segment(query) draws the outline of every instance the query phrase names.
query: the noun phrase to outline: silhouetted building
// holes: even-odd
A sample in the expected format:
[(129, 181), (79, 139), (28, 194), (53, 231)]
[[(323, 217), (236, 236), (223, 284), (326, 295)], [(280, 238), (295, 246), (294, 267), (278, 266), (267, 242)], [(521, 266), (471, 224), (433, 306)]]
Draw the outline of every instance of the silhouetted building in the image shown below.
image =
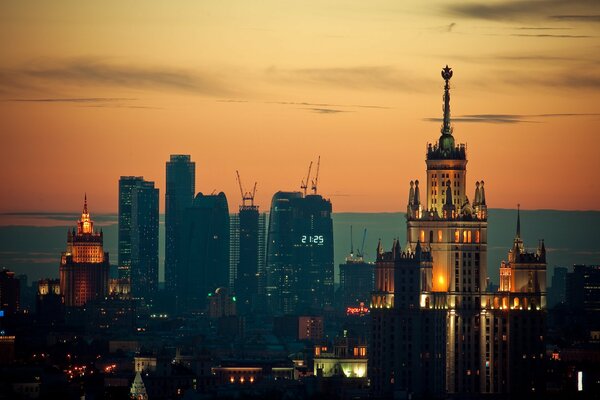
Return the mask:
[(555, 267), (554, 270), (551, 282), (551, 285), (548, 289), (548, 293), (547, 298), (548, 308), (552, 308), (558, 304), (562, 304), (566, 303), (566, 279), (568, 268), (564, 267)]
[(362, 256), (351, 253), (344, 264), (339, 264), (340, 278), (340, 285), (341, 305), (343, 310), (349, 307), (355, 307), (361, 304), (369, 304), (372, 291), (374, 287), (374, 263), (365, 262)]
[(15, 273), (6, 269), (2, 269), (0, 272), (0, 311), (3, 311), (5, 316), (16, 314), (20, 308), (20, 285), (19, 280), (15, 278)]
[(181, 236), (180, 231), (183, 225), (185, 210), (192, 205), (195, 192), (195, 162), (192, 162), (189, 155), (171, 155), (170, 160), (166, 164), (165, 218), (165, 283), (167, 290), (174, 293), (180, 289), (176, 286), (180, 280), (178, 276), (179, 266), (179, 262), (182, 256), (182, 250), (179, 244), (178, 240)]
[(87, 199), (85, 199), (81, 218), (77, 223), (77, 230), (68, 231), (66, 251), (62, 253), (59, 270), (60, 278), (60, 291), (64, 299), (65, 307), (82, 307), (89, 301), (106, 296), (108, 291), (109, 259), (108, 253), (103, 251), (103, 232), (94, 231), (93, 222), (90, 218), (87, 206)]
[(182, 251), (181, 266), (178, 273), (178, 289), (177, 294), (179, 311), (191, 311), (205, 309), (207, 294), (220, 287), (227, 287), (229, 280), (229, 254), (230, 250), (229, 233), (229, 213), (226, 195), (222, 192), (217, 195), (204, 195), (200, 192), (195, 198), (192, 206), (186, 209), (179, 239)]
[(569, 309), (573, 311), (579, 318), (582, 327), (585, 332), (600, 331), (600, 265), (573, 265), (573, 271), (566, 274), (566, 303)]
[(367, 345), (366, 341), (360, 338), (346, 337), (337, 337), (334, 341), (333, 345), (329, 344), (325, 345), (317, 343), (314, 347), (314, 360), (313, 367), (315, 376), (326, 378), (342, 376), (351, 379), (367, 379), (367, 373), (368, 362), (367, 351)]
[(266, 215), (260, 213), (257, 205), (241, 205), (238, 214), (231, 215), (231, 233), (230, 284), (238, 300), (238, 309), (242, 314), (246, 314), (253, 310), (257, 302), (260, 272), (264, 272), (265, 255)]
[(43, 279), (38, 281), (36, 301), (36, 313), (39, 321), (43, 323), (55, 323), (64, 321), (64, 301), (60, 291), (60, 279)]
[(208, 293), (208, 300), (209, 304), (208, 311), (209, 318), (217, 318), (235, 316), (237, 315), (237, 304), (238, 304), (236, 296), (232, 296), (226, 288), (221, 287), (212, 292)]
[(159, 190), (154, 187), (154, 182), (141, 181), (137, 182), (131, 193), (132, 202), (131, 207), (131, 290), (133, 297), (142, 297), (148, 299), (158, 290), (158, 254), (159, 204)]
[(132, 251), (131, 246), (132, 214), (132, 192), (138, 182), (143, 182), (143, 177), (127, 176), (121, 176), (119, 180), (119, 193), (118, 216), (118, 268), (119, 278), (129, 279), (131, 274), (131, 255)]
[(332, 207), (331, 202), (316, 194), (303, 196), (301, 192), (277, 192), (272, 199), (269, 221), (267, 248), (267, 282), (266, 293), (269, 306), (273, 312), (280, 314), (322, 311), (324, 307), (333, 305), (333, 228), (331, 216)]
[(413, 396), (420, 398), (436, 397), (446, 392), (446, 321), (445, 294), (438, 295), (432, 292), (432, 259), (431, 252), (422, 250), (420, 242), (411, 250), (402, 251), (399, 241), (394, 240), (391, 252), (383, 252), (381, 244), (378, 245), (375, 272), (375, 288), (372, 295), (371, 312), (372, 323), (371, 338), (371, 350), (369, 371), (373, 394), (377, 397), (390, 397), (394, 395)]

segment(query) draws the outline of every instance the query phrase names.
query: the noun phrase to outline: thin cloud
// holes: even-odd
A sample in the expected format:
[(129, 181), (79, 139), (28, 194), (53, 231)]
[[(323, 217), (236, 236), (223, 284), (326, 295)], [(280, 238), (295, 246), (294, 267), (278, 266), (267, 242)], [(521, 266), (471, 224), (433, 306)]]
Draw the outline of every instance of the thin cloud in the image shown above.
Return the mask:
[(306, 108), (304, 109), (309, 110), (315, 113), (326, 114), (333, 114), (340, 113), (349, 112), (351, 111), (335, 109), (325, 108)]
[(142, 66), (134, 64), (112, 64), (99, 59), (88, 59), (61, 60), (53, 62), (42, 62), (7, 71), (0, 71), (0, 87), (17, 89), (29, 87), (45, 87), (58, 84), (75, 86), (80, 87), (84, 86), (122, 87), (134, 89), (181, 91), (204, 95), (220, 96), (233, 94), (234, 90), (229, 87), (221, 73), (206, 71), (180, 69), (163, 66)]
[(512, 34), (510, 36), (523, 37), (527, 37), (548, 38), (573, 38), (577, 39), (582, 38), (590, 38), (595, 36), (583, 35), (572, 35), (544, 34)]
[(456, 25), (456, 23), (454, 22), (450, 23), (446, 28), (446, 32), (452, 32), (453, 29)]
[(296, 82), (304, 84), (325, 85), (357, 90), (413, 91), (417, 91), (422, 86), (422, 82), (419, 82), (407, 73), (391, 66), (360, 66), (358, 67), (307, 68), (293, 69), (278, 69), (274, 67), (267, 69), (267, 75), (272, 79), (281, 80), (291, 82)]
[(540, 0), (536, 1), (526, 0), (520, 0), (518, 1), (503, 1), (490, 4), (489, 2), (473, 2), (449, 5), (444, 8), (445, 13), (455, 16), (470, 18), (492, 20), (537, 20), (549, 17), (549, 13), (553, 16), (561, 16), (563, 13), (580, 9), (585, 11), (598, 10), (600, 3), (595, 0)]
[(39, 102), (46, 103), (44, 102), (57, 103), (95, 103), (99, 102), (102, 103), (109, 102), (132, 101), (139, 100), (136, 98), (116, 98), (94, 97), (88, 98), (16, 98), (4, 100), (10, 102)]
[(563, 21), (584, 22), (593, 22), (595, 23), (600, 22), (600, 15), (554, 15), (547, 18), (559, 21)]
[[(542, 121), (537, 121), (534, 119), (539, 119), (561, 117), (574, 117), (595, 116), (599, 116), (600, 113), (549, 113), (545, 114), (531, 114), (527, 115), (517, 114), (476, 114), (462, 115), (450, 118), (454, 122), (478, 123), (499, 124), (507, 124), (530, 123), (538, 123)], [(441, 122), (442, 118), (425, 118), (422, 120), (430, 122)]]

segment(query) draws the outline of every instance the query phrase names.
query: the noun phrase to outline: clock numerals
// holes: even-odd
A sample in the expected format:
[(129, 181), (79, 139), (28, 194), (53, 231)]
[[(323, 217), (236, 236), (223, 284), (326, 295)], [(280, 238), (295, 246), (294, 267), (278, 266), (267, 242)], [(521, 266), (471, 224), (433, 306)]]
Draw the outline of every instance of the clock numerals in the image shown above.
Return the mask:
[(305, 244), (307, 243), (320, 244), (318, 245), (324, 244), (324, 236), (322, 235), (302, 235), (301, 238), (301, 243)]

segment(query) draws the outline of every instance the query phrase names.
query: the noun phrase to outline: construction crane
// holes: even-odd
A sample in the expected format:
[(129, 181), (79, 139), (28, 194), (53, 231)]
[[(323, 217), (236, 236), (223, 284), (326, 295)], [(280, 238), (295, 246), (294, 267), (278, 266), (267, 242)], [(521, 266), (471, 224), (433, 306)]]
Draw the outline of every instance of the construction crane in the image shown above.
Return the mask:
[(320, 156), (318, 156), (317, 170), (316, 173), (315, 178), (312, 182), (311, 188), (313, 192), (313, 194), (317, 195), (317, 188), (319, 175), (320, 163)]
[(359, 253), (357, 249), (357, 256), (360, 257), (364, 257), (364, 250), (365, 242), (367, 231), (367, 230), (365, 227), (363, 234), (363, 236), (361, 248)]
[(302, 180), (301, 187), (301, 188), (303, 191), (305, 197), (307, 193), (308, 183), (310, 179), (310, 175), (313, 162), (311, 161), (309, 165), (308, 172), (306, 179), (307, 180)]
[(351, 246), (350, 257), (353, 257), (354, 255), (353, 238), (353, 227), (354, 226), (350, 225), (350, 238)]
[[(239, 186), (240, 192), (242, 199), (242, 204), (244, 207), (247, 206), (254, 206), (254, 200), (256, 191), (257, 183), (255, 181), (252, 192), (248, 191), (249, 192), (244, 192), (243, 187), (241, 180), (240, 175), (238, 170), (236, 170), (237, 179)], [(251, 204), (247, 204), (248, 201)]]

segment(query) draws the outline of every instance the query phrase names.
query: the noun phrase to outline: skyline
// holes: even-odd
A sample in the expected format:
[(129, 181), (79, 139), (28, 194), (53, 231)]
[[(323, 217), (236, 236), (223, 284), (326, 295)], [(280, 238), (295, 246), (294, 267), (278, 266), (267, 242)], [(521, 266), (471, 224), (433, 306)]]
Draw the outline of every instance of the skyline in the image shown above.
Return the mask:
[(183, 3), (177, 8), (150, 2), (141, 10), (132, 3), (108, 3), (103, 7), (66, 1), (61, 8), (42, 4), (33, 9), (21, 3), (1, 4), (0, 47), (5, 56), (0, 63), (0, 117), (5, 144), (0, 151), (1, 185), (12, 190), (0, 200), (0, 213), (37, 211), (68, 212), (79, 210), (84, 191), (98, 213), (116, 212), (119, 176), (133, 175), (155, 182), (161, 193), (160, 212), (164, 212), (165, 164), (171, 154), (189, 154), (197, 164), (196, 192), (224, 191), (233, 210), (241, 203), (234, 171), (239, 170), (246, 187), (257, 180), (256, 204), (267, 212), (272, 195), (279, 190), (299, 190), (310, 161), (321, 157), (319, 193), (332, 201), (334, 212), (392, 212), (405, 210), (409, 180), (423, 180), (425, 144), (438, 140), (442, 114), (440, 68), (447, 64), (454, 69), (451, 109), (455, 140), (468, 146), (469, 169), (478, 173), (467, 177), (467, 193), (472, 201), (475, 181), (484, 179), (489, 208), (514, 208), (518, 202), (525, 209), (600, 210), (600, 184), (590, 175), (600, 167), (592, 141), (600, 125), (599, 4), (589, 1), (545, 1), (536, 2), (446, 3), (345, 2), (343, 7), (334, 7), (339, 2), (267, 3), (255, 6), (239, 2)]

